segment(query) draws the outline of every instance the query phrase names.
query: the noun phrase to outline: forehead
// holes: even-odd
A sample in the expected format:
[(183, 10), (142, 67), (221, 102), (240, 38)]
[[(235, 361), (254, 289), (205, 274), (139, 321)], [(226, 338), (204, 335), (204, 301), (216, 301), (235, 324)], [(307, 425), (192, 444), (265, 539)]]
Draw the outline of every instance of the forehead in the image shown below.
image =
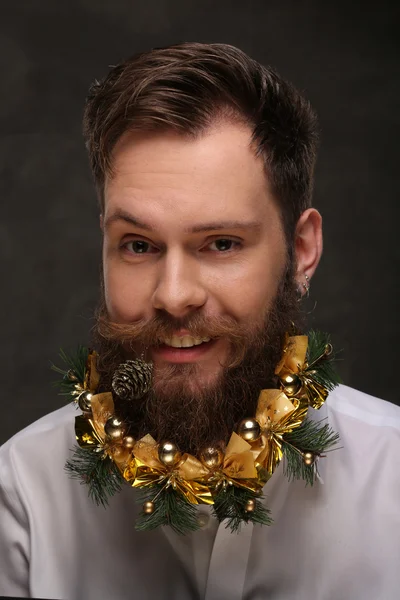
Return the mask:
[(270, 193), (262, 157), (257, 157), (251, 143), (251, 130), (243, 124), (224, 123), (215, 126), (196, 138), (179, 135), (173, 132), (165, 132), (157, 134), (131, 133), (124, 135), (115, 147), (113, 154), (113, 175), (107, 179), (105, 187), (105, 217), (116, 210), (132, 212), (139, 218), (148, 218), (162, 226), (166, 219), (174, 218), (174, 224), (189, 228), (204, 220), (269, 220), (278, 214), (275, 201)]

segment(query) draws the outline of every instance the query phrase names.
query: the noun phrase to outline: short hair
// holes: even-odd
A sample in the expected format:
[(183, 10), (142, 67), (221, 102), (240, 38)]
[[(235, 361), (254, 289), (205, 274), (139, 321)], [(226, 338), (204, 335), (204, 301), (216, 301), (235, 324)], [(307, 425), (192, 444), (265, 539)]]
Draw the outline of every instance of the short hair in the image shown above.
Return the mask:
[(292, 243), (296, 223), (302, 212), (311, 205), (314, 169), (318, 137), (317, 118), (308, 101), (289, 83), (283, 79), (271, 68), (262, 65), (234, 46), (223, 44), (183, 43), (138, 54), (113, 67), (102, 81), (95, 81), (89, 90), (84, 113), (84, 135), (101, 208), (104, 209), (104, 186), (106, 177), (112, 175), (112, 151), (118, 140), (127, 131), (173, 131), (190, 136), (199, 136), (221, 117), (243, 121), (250, 127), (256, 154), (263, 157), (269, 184), (279, 207), (287, 240)]

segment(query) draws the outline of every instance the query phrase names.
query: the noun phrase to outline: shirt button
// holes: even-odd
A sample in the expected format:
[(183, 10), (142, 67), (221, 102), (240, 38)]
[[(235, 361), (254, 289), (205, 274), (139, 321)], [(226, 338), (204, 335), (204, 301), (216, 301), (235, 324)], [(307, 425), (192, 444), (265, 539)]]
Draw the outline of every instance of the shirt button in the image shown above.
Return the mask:
[(199, 513), (197, 517), (197, 521), (200, 527), (206, 527), (209, 522), (210, 518), (208, 514), (204, 513)]

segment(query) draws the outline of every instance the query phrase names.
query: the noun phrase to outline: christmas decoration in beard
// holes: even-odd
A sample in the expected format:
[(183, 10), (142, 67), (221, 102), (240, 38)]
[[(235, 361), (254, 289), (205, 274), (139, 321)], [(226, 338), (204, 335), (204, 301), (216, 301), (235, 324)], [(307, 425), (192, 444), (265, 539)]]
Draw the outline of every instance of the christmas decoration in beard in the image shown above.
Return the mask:
[(134, 402), (150, 390), (152, 366), (139, 359), (126, 361), (116, 369), (112, 379), (112, 391), (99, 393), (99, 378), (96, 367), (97, 354), (81, 348), (75, 358), (62, 354), (68, 370), (55, 369), (63, 375), (61, 390), (71, 397), (83, 411), (75, 419), (75, 429), (78, 446), (72, 458), (67, 461), (66, 468), (70, 475), (88, 484), (89, 494), (96, 502), (104, 505), (126, 482), (139, 491), (138, 498), (142, 505), (142, 512), (136, 524), (137, 529), (146, 530), (167, 524), (180, 534), (200, 528), (195, 512), (197, 503), (213, 505), (214, 516), (236, 532), (243, 522), (270, 524), (271, 518), (263, 500), (263, 487), (273, 473), (280, 461), (284, 459), (284, 473), (291, 479), (303, 479), (312, 486), (317, 476), (318, 460), (337, 443), (338, 435), (325, 423), (307, 419), (308, 407), (319, 409), (339, 380), (332, 367), (334, 356), (328, 337), (318, 332), (310, 332), (309, 336), (287, 336), (281, 359), (275, 370), (279, 385), (276, 389), (261, 390), (256, 414), (240, 422), (226, 445), (222, 441), (215, 447), (206, 448), (197, 456), (192, 456), (168, 440), (156, 441), (148, 434), (136, 441), (130, 433), (129, 427), (116, 412), (114, 401), (117, 397), (122, 402)]

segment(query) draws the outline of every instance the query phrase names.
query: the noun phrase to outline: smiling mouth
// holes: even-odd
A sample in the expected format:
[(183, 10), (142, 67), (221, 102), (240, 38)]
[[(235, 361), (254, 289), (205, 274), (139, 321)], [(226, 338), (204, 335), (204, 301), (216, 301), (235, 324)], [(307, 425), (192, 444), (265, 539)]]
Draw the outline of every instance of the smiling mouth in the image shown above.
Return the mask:
[(198, 338), (187, 335), (182, 336), (173, 336), (162, 341), (162, 345), (165, 347), (183, 349), (187, 348), (191, 348), (207, 343), (211, 341), (211, 337), (206, 337)]

